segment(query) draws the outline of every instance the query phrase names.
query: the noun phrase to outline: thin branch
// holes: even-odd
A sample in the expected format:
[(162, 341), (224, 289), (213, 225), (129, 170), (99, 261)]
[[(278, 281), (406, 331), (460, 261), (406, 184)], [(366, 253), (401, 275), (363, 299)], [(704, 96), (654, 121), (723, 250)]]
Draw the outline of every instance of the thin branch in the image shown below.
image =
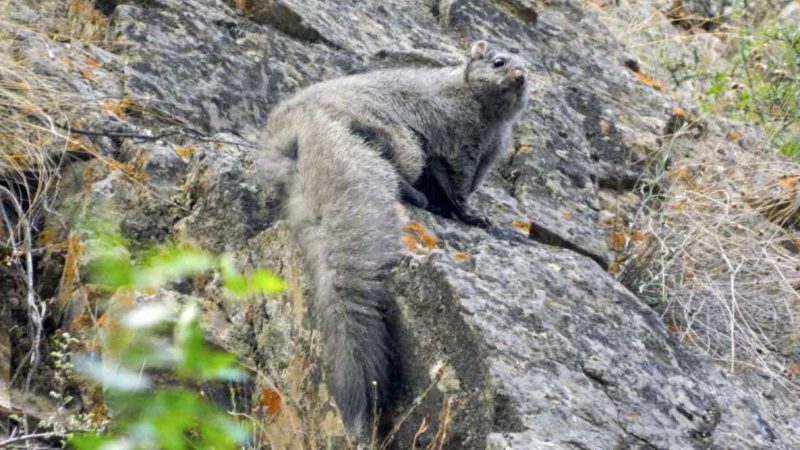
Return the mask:
[(406, 410), (401, 417), (395, 424), (391, 431), (383, 441), (380, 447), (381, 450), (387, 449), (402, 426), (414, 410), (421, 404), (424, 399), (437, 384), (441, 379), (444, 373), (444, 368), (440, 367), (424, 391), (414, 399), (412, 403)]
[[(25, 395), (29, 393), (33, 375), (38, 365), (40, 358), (40, 348), (43, 329), (43, 319), (46, 314), (46, 303), (37, 304), (34, 283), (34, 273), (32, 251), (32, 239), (30, 223), (22, 206), (12, 191), (0, 185), (0, 194), (5, 194), (16, 211), (18, 223), (24, 234), (21, 244), (22, 252), (25, 257), (25, 267), (26, 301), (33, 330), (33, 337), (31, 345), (30, 362), (31, 366), (26, 378), (24, 391)], [(9, 235), (13, 234), (13, 230), (9, 228)], [(20, 250), (15, 248), (14, 253)], [(27, 420), (24, 425), (27, 427)]]
[(242, 140), (242, 142), (211, 138), (201, 131), (187, 127), (172, 128), (154, 135), (130, 132), (122, 132), (102, 129), (98, 130), (88, 130), (72, 127), (67, 125), (59, 124), (58, 127), (75, 134), (88, 136), (118, 138), (127, 138), (148, 141), (156, 141), (178, 135), (185, 137), (199, 140), (205, 142), (210, 142), (241, 146), (251, 148), (258, 148), (259, 146), (253, 143)]
[(29, 440), (47, 438), (55, 436), (60, 436), (64, 434), (56, 432), (45, 432), (43, 433), (39, 433), (27, 434), (9, 438), (3, 441), (0, 441), (0, 449), (17, 443), (22, 442)]

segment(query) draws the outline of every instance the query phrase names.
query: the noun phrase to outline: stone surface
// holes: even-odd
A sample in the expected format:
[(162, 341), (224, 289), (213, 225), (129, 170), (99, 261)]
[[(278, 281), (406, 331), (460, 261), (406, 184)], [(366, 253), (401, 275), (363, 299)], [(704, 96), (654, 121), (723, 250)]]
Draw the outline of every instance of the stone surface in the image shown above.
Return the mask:
[[(242, 268), (271, 267), (287, 279), (289, 291), (278, 298), (254, 299), (245, 305), (226, 303), (214, 281), (174, 289), (203, 299), (214, 343), (239, 352), (253, 368), (255, 384), (245, 408), (265, 423), (264, 442), (278, 448), (342, 444), (343, 436), (318, 366), (319, 339), (308, 313), (310, 286), (299, 254), (280, 215), (285, 188), (274, 174), (284, 169), (281, 161), (264, 161), (259, 152), (259, 130), (271, 109), (282, 97), (314, 81), (379, 67), (452, 64), (460, 60), (469, 40), (483, 38), (514, 49), (530, 61), (533, 100), (517, 132), (514, 148), (472, 200), (475, 208), (503, 226), (494, 236), (409, 207), (409, 214), (439, 237), (438, 248), (407, 254), (389, 282), (397, 300), (397, 332), (403, 370), (395, 409), (386, 413), (397, 423), (396, 446), (407, 449), (424, 420), (429, 426), (417, 442), (435, 441), (445, 429), (447, 448), (798, 448), (798, 418), (787, 399), (783, 404), (764, 403), (759, 389), (727, 373), (669, 335), (658, 316), (600, 268), (612, 261), (602, 220), (616, 191), (634, 204), (630, 189), (643, 174), (645, 157), (656, 149), (677, 101), (656, 86), (648, 85), (630, 68), (631, 57), (582, 3), (567, 0), (532, 4), (524, 1), (254, 1), (244, 12), (221, 0), (98, 1), (110, 19), (108, 41), (101, 46), (70, 45), (27, 31), (13, 44), (68, 94), (93, 98), (85, 126), (165, 138), (151, 139), (123, 136), (85, 138), (103, 157), (65, 167), (61, 198), (47, 227), (68, 227), (72, 212), (100, 207), (120, 220), (136, 247), (173, 239), (233, 254)], [(94, 81), (80, 70), (53, 65), (52, 51), (76, 60), (90, 54), (102, 64)], [(279, 390), (285, 401), (279, 414), (270, 417), (258, 409), (259, 389)], [(124, 109), (103, 107), (104, 98), (131, 99)], [(404, 414), (417, 396), (423, 397), (403, 422)], [(42, 262), (58, 268), (62, 258)], [(35, 9), (19, 15), (37, 17)]]
[[(477, 232), (468, 232), (469, 240), (450, 235), (432, 224), (446, 245), (429, 256), (410, 260), (396, 279), (402, 318), (409, 336), (404, 343), (414, 357), (411, 373), (427, 373), (436, 361), (443, 360), (457, 387), (441, 394), (456, 396), (454, 416), (472, 419), (456, 421), (449, 431), (458, 449), (486, 439), (502, 448), (651, 448), (787, 448), (791, 446), (757, 406), (756, 399), (741, 391), (741, 386), (718, 367), (681, 345), (665, 330), (658, 316), (588, 259), (565, 250), (555, 250), (537, 243), (498, 241)], [(455, 261), (450, 239), (470, 256), (467, 263)], [(415, 430), (421, 417), (415, 417), (409, 431)], [(416, 355), (426, 355), (421, 366)], [(426, 411), (428, 418), (436, 411)]]

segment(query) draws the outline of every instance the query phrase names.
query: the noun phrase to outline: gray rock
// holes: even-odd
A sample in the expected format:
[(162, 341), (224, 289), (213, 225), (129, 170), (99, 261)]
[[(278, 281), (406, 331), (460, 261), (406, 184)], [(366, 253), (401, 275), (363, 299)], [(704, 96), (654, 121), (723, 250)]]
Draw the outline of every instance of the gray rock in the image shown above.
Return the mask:
[(671, 18), (673, 23), (684, 28), (690, 29), (712, 31), (718, 28), (723, 23), (724, 15), (724, 10), (733, 3), (729, 0), (673, 0), (667, 10), (667, 16)]
[(794, 2), (790, 2), (782, 9), (779, 15), (779, 19), (781, 23), (790, 26), (800, 27), (800, 4)]
[[(441, 238), (443, 248), (425, 257), (414, 257), (398, 270), (394, 281), (398, 297), (404, 358), (411, 392), (420, 393), (430, 381), (431, 367), (441, 362), (451, 378), (449, 391), (441, 388), (409, 419), (406, 432), (413, 435), (424, 416), (435, 421), (443, 397), (455, 396), (454, 421), (447, 432), (454, 448), (473, 448), (479, 442), (507, 448), (612, 448), (792, 448), (794, 440), (781, 435), (758, 405), (758, 398), (744, 392), (740, 383), (668, 334), (657, 315), (585, 257), (533, 243), (501, 241), (470, 230), (466, 239), (432, 223), (431, 227)], [(456, 248), (469, 256), (469, 263), (457, 262), (452, 256)]]
[[(395, 445), (408, 448), (424, 419), (428, 427), (419, 442), (444, 440), (447, 448), (797, 448), (800, 443), (791, 395), (785, 394), (778, 403), (763, 402), (764, 382), (732, 376), (671, 337), (657, 315), (599, 267), (612, 261), (600, 215), (615, 190), (625, 196), (643, 173), (643, 159), (663, 134), (675, 103), (668, 94), (640, 82), (625, 63), (630, 57), (580, 2), (556, 1), (536, 10), (523, 1), (398, 1), (336, 2), (286, 0), (253, 2), (253, 10), (240, 12), (221, 0), (102, 1), (111, 18), (110, 52), (78, 49), (35, 34), (19, 39), (26, 47), (51, 48), (58, 52), (91, 52), (103, 60), (102, 80), (93, 82), (73, 72), (62, 73), (42, 54), (30, 56), (67, 93), (97, 98), (127, 94), (141, 108), (121, 118), (94, 108), (88, 126), (130, 130), (144, 137), (108, 136), (92, 140), (115, 165), (96, 159), (67, 166), (59, 202), (48, 226), (69, 225), (70, 212), (101, 207), (120, 220), (137, 248), (170, 238), (233, 254), (242, 268), (271, 267), (287, 279), (289, 290), (279, 297), (232, 305), (222, 300), (215, 282), (179, 287), (188, 295), (209, 300), (206, 316), (216, 344), (239, 352), (255, 369), (252, 399), (241, 406), (254, 415), (260, 388), (278, 389), (286, 400), (278, 416), (270, 417), (263, 440), (276, 448), (302, 442), (311, 448), (344, 443), (318, 364), (320, 347), (308, 306), (312, 287), (282, 216), (286, 161), (265, 161), (259, 150), (259, 130), (273, 105), (293, 91), (318, 80), (374, 68), (402, 65), (449, 65), (461, 60), (467, 41), (481, 37), (514, 49), (530, 61), (533, 100), (516, 135), (514, 148), (472, 200), (474, 206), (501, 226), (492, 235), (409, 207), (409, 215), (438, 236), (438, 248), (408, 253), (389, 281), (397, 299), (395, 325), (402, 369), (395, 406), (385, 414), (398, 425)], [(528, 232), (513, 231), (515, 221), (533, 224)], [(181, 132), (162, 139), (152, 139), (170, 128)], [(170, 287), (162, 296), (178, 296)]]

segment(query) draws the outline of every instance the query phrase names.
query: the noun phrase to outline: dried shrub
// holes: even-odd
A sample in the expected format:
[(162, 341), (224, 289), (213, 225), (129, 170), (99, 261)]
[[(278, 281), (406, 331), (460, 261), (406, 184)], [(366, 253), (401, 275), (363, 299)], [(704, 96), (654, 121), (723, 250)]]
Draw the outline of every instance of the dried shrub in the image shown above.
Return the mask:
[(797, 332), (797, 316), (800, 312), (800, 236), (796, 227), (800, 206), (800, 190), (794, 174), (800, 175), (800, 164), (784, 161), (773, 150), (737, 152), (724, 161), (716, 160), (716, 151), (705, 141), (697, 151), (683, 158), (677, 158), (671, 168), (658, 177), (667, 188), (660, 196), (647, 199), (635, 224), (647, 237), (637, 242), (631, 240), (628, 249), (630, 258), (619, 275), (621, 280), (644, 300), (661, 312), (666, 323), (684, 341), (699, 347), (734, 371), (755, 368), (789, 384), (793, 381), (782, 377), (793, 363), (800, 359), (800, 336)]
[(95, 0), (70, 0), (67, 6), (66, 20), (63, 31), (70, 41), (79, 41), (91, 43), (97, 43), (103, 40), (107, 27), (107, 19), (95, 6)]

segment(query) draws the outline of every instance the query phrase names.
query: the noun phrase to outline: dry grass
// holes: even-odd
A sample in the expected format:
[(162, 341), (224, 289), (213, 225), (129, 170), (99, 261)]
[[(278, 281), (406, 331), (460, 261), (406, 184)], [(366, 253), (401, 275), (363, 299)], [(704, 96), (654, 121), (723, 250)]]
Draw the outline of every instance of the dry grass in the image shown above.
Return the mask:
[[(702, 349), (734, 371), (755, 368), (791, 385), (793, 380), (780, 376), (791, 375), (800, 354), (800, 337), (797, 320), (800, 308), (800, 236), (796, 231), (800, 212), (800, 164), (787, 162), (770, 150), (737, 152), (719, 141), (719, 147), (708, 141), (694, 146), (695, 152), (683, 158), (674, 154), (675, 161), (671, 168), (654, 177), (668, 189), (659, 195), (646, 198), (633, 226), (645, 239), (629, 243), (629, 258), (619, 278), (644, 300), (662, 312), (665, 322), (681, 339)], [(727, 158), (719, 158), (723, 147), (727, 147)], [(665, 152), (672, 150), (668, 143)]]
[(0, 54), (0, 137), (3, 143), (0, 153), (0, 174), (3, 178), (4, 184), (16, 190), (16, 197), (31, 208), (44, 202), (43, 193), (47, 191), (67, 150), (79, 144), (68, 139), (66, 133), (57, 125), (67, 123), (62, 103), (48, 83), (21, 64), (5, 54)]
[[(65, 129), (89, 102), (85, 96), (68, 92), (63, 83), (37, 72), (21, 53), (14, 50), (14, 34), (25, 29), (3, 21), (3, 29), (0, 33), (0, 261), (3, 280), (11, 283), (3, 289), (10, 296), (21, 296), (28, 318), (28, 329), (24, 333), (27, 349), (17, 349), (23, 356), (16, 361), (9, 385), (20, 386), (25, 396), (30, 393), (32, 380), (45, 356), (42, 351), (46, 339), (43, 322), (49, 315), (48, 302), (37, 294), (35, 261), (43, 250), (35, 240), (45, 216), (55, 214), (52, 207), (58, 195), (61, 169), (72, 155), (93, 152), (90, 146), (74, 137)], [(1, 12), (10, 5), (2, 4)], [(23, 420), (24, 429), (28, 420)]]
[[(24, 292), (31, 325), (31, 349), (24, 361), (29, 363), (25, 385), (26, 392), (30, 387), (31, 378), (41, 358), (39, 352), (42, 336), (43, 319), (46, 313), (46, 305), (35, 292), (33, 259), (35, 227), (42, 212), (47, 211), (58, 180), (58, 169), (71, 142), (56, 125), (63, 115), (56, 93), (42, 80), (22, 65), (7, 53), (0, 53), (0, 160), (0, 197), (2, 201), (0, 215), (3, 230), (0, 253), (4, 263), (14, 271)], [(20, 373), (22, 367), (18, 367), (14, 376)]]
[[(794, 378), (800, 374), (800, 295), (797, 291), (800, 281), (800, 164), (784, 160), (774, 148), (769, 148), (770, 136), (759, 135), (753, 130), (729, 131), (713, 126), (708, 136), (700, 136), (689, 122), (676, 124), (662, 140), (661, 148), (650, 157), (650, 171), (639, 187), (642, 204), (624, 231), (619, 233), (627, 257), (618, 278), (641, 298), (661, 312), (666, 325), (684, 341), (701, 349), (735, 372), (753, 369), (768, 374), (784, 385), (800, 389)], [(589, 2), (615, 35), (640, 61), (645, 68), (669, 83), (676, 96), (694, 103), (703, 99), (707, 80), (694, 76), (725, 63), (732, 43), (742, 30), (732, 25), (708, 32), (673, 27), (667, 15), (671, 1), (627, 2), (616, 8)]]
[[(31, 408), (32, 382), (46, 355), (44, 321), (49, 316), (48, 303), (37, 293), (35, 260), (42, 250), (34, 240), (44, 215), (52, 213), (51, 206), (58, 193), (59, 173), (69, 151), (78, 149), (82, 144), (72, 139), (58, 124), (68, 124), (70, 115), (75, 106), (85, 103), (86, 99), (78, 99), (57, 88), (58, 84), (34, 71), (14, 45), (17, 33), (29, 31), (9, 21), (15, 2), (0, 2), (0, 105), (0, 263), (0, 274), (5, 294), (11, 299), (17, 297), (22, 300), (18, 307), (13, 300), (6, 306), (23, 308), (28, 318), (27, 329), (17, 332), (17, 338), (23, 337), (15, 345), (11, 379), (6, 381), (13, 392), (21, 392), (21, 397), (12, 400), (20, 412), (21, 422), (15, 432), (26, 440), (30, 438), (31, 425), (28, 414), (36, 414)], [(73, 7), (73, 1), (69, 6), (69, 19), (77, 24), (81, 12)], [(35, 25), (45, 30), (49, 23), (40, 23)], [(73, 37), (87, 36), (85, 29)]]
[(100, 11), (96, 9), (94, 0), (69, 0), (67, 7), (66, 22), (63, 28), (70, 41), (77, 41), (93, 43), (98, 43), (104, 39), (107, 26), (107, 19)]

